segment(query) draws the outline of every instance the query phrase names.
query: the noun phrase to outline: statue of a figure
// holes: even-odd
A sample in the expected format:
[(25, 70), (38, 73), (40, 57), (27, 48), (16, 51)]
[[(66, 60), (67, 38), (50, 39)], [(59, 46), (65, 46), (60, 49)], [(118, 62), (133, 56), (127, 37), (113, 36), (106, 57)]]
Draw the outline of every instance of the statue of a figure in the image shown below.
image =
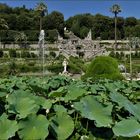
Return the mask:
[(68, 63), (66, 59), (65, 58), (62, 64), (64, 67), (63, 73), (67, 73), (67, 67)]

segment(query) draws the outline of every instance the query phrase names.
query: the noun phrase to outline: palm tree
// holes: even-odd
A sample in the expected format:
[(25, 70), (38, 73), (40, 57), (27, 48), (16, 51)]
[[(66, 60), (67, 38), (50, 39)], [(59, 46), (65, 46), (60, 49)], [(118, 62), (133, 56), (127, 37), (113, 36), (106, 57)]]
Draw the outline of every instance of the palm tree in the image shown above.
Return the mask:
[(2, 18), (0, 18), (0, 29), (8, 29), (9, 28), (7, 22)]
[(111, 7), (110, 11), (115, 15), (115, 50), (117, 46), (117, 17), (118, 13), (122, 12), (121, 11), (121, 9), (119, 5), (115, 4)]
[(39, 3), (38, 3), (35, 9), (35, 10), (39, 12), (40, 16), (40, 32), (42, 28), (42, 19), (45, 15), (46, 12), (48, 15), (47, 5), (42, 2), (41, 2)]

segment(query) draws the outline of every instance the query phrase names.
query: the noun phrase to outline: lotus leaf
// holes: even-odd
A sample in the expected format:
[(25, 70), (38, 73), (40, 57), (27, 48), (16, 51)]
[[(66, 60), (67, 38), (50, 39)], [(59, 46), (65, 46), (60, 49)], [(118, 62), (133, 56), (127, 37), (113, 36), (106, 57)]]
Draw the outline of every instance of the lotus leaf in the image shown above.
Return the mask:
[(97, 84), (95, 84), (91, 86), (91, 89), (90, 89), (93, 94), (97, 94), (97, 89), (98, 91), (99, 87)]
[(4, 97), (8, 94), (6, 92), (0, 92), (0, 97)]
[(110, 92), (113, 92), (114, 90), (117, 91), (117, 86), (116, 88), (115, 84), (110, 83), (106, 83), (105, 85), (106, 89)]
[(4, 115), (0, 116), (0, 139), (7, 139), (12, 137), (15, 136), (15, 132), (18, 130), (18, 126), (16, 121), (14, 120), (10, 121), (12, 120), (7, 119), (7, 115), (6, 114), (2, 114)]
[(107, 106), (105, 106), (97, 101), (97, 99), (92, 95), (91, 95), (81, 98), (80, 102), (78, 102), (74, 103), (74, 108), (79, 111), (80, 111), (80, 112), (82, 116), (91, 120), (95, 120), (97, 126), (100, 127), (109, 127), (112, 123), (112, 119), (111, 115), (112, 109), (113, 106), (111, 104)]
[(71, 117), (65, 113), (60, 113), (56, 112), (58, 113), (53, 117), (51, 119), (51, 126), (52, 134), (59, 140), (64, 140), (68, 138), (72, 133), (74, 129), (74, 123)]
[(64, 106), (60, 105), (55, 105), (54, 108), (55, 112), (61, 113), (60, 112), (62, 113), (65, 112), (66, 114), (67, 110)]
[(133, 82), (129, 83), (131, 87), (136, 89), (140, 89), (140, 85), (136, 82), (138, 81), (131, 81)]
[(48, 99), (43, 98), (45, 97), (40, 97), (36, 96), (35, 98), (36, 104), (41, 105), (39, 106), (43, 106), (41, 107), (45, 109), (50, 109), (52, 105), (52, 101)]
[(26, 93), (28, 92), (22, 92), (21, 90), (21, 93), (19, 92), (14, 93), (8, 96), (7, 100), (8, 104), (7, 106), (8, 112), (12, 113), (17, 114), (17, 115), (19, 118), (23, 118), (28, 117), (26, 116), (32, 113), (36, 113), (38, 111), (39, 107), (36, 103), (33, 97), (34, 97), (33, 95)]
[(112, 93), (111, 92), (110, 97), (112, 100), (113, 101), (119, 104), (119, 106), (123, 107), (127, 110), (132, 114), (140, 121), (140, 108), (138, 106), (139, 102), (137, 105), (135, 105), (130, 101), (127, 99), (128, 98), (118, 93)]
[(53, 92), (49, 93), (49, 97), (62, 97), (60, 96), (64, 95), (65, 91), (65, 88), (63, 87), (61, 87), (55, 91), (51, 91)]
[(139, 134), (140, 134), (140, 124), (134, 119), (125, 119), (119, 122), (113, 127), (113, 131), (116, 136), (131, 137), (135, 136)]
[(45, 116), (41, 115), (35, 116), (37, 115), (29, 115), (28, 118), (19, 122), (19, 128), (20, 130), (18, 132), (19, 137), (24, 140), (26, 139), (27, 140), (44, 139), (48, 136), (49, 132), (48, 130), (49, 122), (46, 118)]
[(68, 87), (68, 93), (65, 95), (64, 100), (67, 102), (73, 100), (75, 100), (80, 97), (84, 95), (84, 93), (85, 95), (87, 91), (86, 90), (76, 86), (72, 85)]
[(16, 109), (17, 113), (20, 113), (16, 115), (20, 117), (18, 118), (24, 118), (28, 116), (28, 115), (32, 113), (36, 113), (38, 111), (39, 107), (35, 102), (36, 101), (29, 99), (31, 98), (21, 98), (16, 102), (15, 107), (15, 111)]

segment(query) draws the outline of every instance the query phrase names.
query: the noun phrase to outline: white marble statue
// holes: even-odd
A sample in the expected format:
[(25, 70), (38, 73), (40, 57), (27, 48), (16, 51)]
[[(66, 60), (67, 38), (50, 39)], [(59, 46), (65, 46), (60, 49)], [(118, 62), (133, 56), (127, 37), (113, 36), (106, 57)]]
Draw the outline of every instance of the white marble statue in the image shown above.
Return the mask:
[(63, 73), (67, 73), (67, 67), (68, 63), (66, 59), (65, 58), (62, 64), (64, 68)]

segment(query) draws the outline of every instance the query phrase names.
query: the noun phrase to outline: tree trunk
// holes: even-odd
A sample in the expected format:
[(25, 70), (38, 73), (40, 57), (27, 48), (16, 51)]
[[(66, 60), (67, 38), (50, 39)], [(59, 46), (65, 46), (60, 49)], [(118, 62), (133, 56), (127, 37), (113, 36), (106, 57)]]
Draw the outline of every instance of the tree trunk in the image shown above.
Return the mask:
[(40, 15), (40, 32), (42, 29), (42, 17)]
[(132, 53), (131, 48), (131, 44), (130, 46), (130, 79), (132, 82), (132, 60), (131, 51)]
[(117, 44), (117, 14), (115, 12), (115, 45), (114, 49), (116, 52)]

